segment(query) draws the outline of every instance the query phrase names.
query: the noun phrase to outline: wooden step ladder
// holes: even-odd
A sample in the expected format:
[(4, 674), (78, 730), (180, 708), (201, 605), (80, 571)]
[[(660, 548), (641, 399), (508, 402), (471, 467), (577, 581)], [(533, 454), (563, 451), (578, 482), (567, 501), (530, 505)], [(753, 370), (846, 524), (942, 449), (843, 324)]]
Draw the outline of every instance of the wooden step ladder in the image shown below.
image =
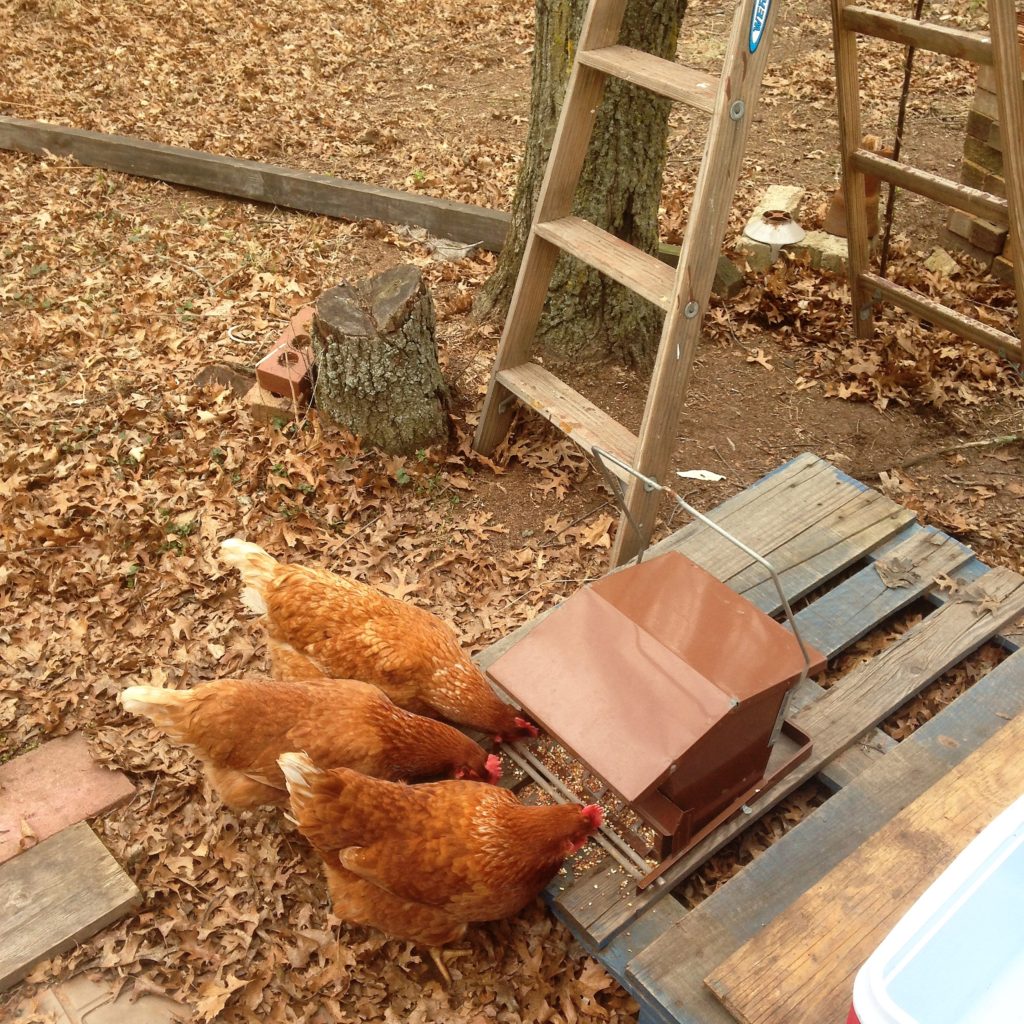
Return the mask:
[[(933, 324), (998, 353), (1020, 364), (1024, 355), (1024, 260), (1019, 256), (1024, 235), (1024, 93), (1013, 0), (987, 0), (991, 32), (984, 34), (881, 12), (846, 0), (832, 0), (844, 197), (848, 216), (848, 268), (856, 336), (869, 339), (873, 330), (873, 304), (884, 299)], [(879, 38), (993, 67), (1000, 119), (1007, 199), (1005, 199), (891, 160), (861, 148), (860, 109), (857, 46), (857, 34)], [(871, 272), (865, 200), (865, 173), (965, 212), (1008, 226), (1014, 249), (1014, 280), (1018, 303), (1018, 339)]]
[[(587, 451), (599, 447), (634, 467), (641, 475), (661, 481), (673, 455), (677, 423), (705, 313), (767, 55), (770, 34), (781, 0), (739, 0), (721, 78), (617, 44), (627, 0), (590, 0), (524, 254), (474, 442), (475, 449), (489, 455), (508, 433), (516, 400), (543, 415)], [(711, 121), (684, 241), (676, 270), (572, 213), (572, 206), (606, 79), (611, 75), (711, 114)], [(564, 250), (660, 307), (666, 315), (638, 437), (529, 357), (557, 258)], [(634, 475), (623, 473), (627, 514), (622, 517), (611, 557), (614, 566), (631, 559), (650, 542), (660, 491), (646, 489)]]

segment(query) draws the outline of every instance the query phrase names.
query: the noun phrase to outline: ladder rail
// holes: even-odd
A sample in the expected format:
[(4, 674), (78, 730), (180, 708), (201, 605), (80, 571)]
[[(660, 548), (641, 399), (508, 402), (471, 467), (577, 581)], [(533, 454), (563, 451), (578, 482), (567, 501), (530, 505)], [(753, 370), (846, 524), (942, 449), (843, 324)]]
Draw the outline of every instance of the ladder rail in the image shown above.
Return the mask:
[(850, 0), (831, 0), (841, 161), (841, 184), (847, 217), (848, 257), (848, 274), (856, 337), (865, 340), (871, 337), (873, 330), (873, 309), (869, 293), (864, 288), (864, 275), (870, 270), (870, 244), (866, 205), (866, 179), (863, 171), (853, 157), (861, 143), (858, 53), (855, 32), (843, 27), (846, 12), (855, 6)]
[[(782, 0), (769, 1), (766, 12), (764, 0), (741, 0), (735, 12), (728, 50), (679, 259), (675, 297), (667, 317), (656, 359), (639, 435), (635, 470), (645, 476), (662, 480), (670, 464), (680, 415), (707, 308), (719, 252), (724, 234), (768, 55), (770, 39)], [(611, 553), (612, 564), (618, 566), (636, 556), (649, 543), (659, 502), (659, 491), (647, 491), (637, 478), (632, 479), (625, 499), (639, 530), (623, 515)], [(763, 12), (764, 20), (753, 52), (749, 52), (755, 15)]]
[(989, 0), (988, 6), (1001, 134), (1004, 141), (1003, 168), (1009, 207), (1009, 239), (1013, 249), (1013, 273), (1017, 304), (1018, 350), (1016, 357), (1019, 367), (1024, 361), (1024, 218), (1024, 88), (1022, 84), (1022, 65), (1013, 0)]

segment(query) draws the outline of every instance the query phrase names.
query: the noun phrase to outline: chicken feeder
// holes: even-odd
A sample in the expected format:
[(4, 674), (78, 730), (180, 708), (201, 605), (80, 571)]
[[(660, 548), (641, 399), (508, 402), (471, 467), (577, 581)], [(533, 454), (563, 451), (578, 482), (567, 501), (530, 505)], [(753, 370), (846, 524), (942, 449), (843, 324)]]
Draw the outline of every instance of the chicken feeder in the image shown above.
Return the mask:
[[(645, 886), (716, 827), (810, 754), (810, 740), (785, 720), (786, 699), (795, 684), (824, 667), (826, 658), (803, 643), (775, 571), (764, 560), (673, 494), (679, 504), (763, 564), (778, 587), (789, 630), (685, 556), (673, 551), (615, 572), (575, 593), (491, 666), (488, 674), (543, 728), (624, 801), (655, 834), (654, 856), (662, 862), (640, 882)], [(615, 458), (595, 449), (602, 466)], [(653, 489), (667, 489), (640, 476)]]

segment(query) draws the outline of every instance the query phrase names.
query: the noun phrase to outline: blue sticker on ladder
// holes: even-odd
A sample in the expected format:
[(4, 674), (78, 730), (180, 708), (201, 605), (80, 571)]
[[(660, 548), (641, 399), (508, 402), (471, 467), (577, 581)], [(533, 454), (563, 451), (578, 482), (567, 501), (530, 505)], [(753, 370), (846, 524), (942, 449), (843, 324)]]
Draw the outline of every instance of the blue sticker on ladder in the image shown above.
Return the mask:
[(755, 0), (751, 17), (749, 40), (749, 51), (752, 55), (757, 49), (762, 39), (772, 0)]

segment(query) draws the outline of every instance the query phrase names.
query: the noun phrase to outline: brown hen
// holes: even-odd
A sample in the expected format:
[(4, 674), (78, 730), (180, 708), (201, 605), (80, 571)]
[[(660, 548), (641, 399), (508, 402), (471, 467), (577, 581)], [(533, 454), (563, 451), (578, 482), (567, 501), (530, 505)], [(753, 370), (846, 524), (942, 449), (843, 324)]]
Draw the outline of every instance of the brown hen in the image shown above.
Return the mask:
[(397, 705), (416, 712), (429, 713), (490, 733), (499, 741), (537, 734), (537, 730), (512, 707), (502, 702), (461, 648), (453, 631), (432, 613), (386, 595), (365, 584), (315, 568), (282, 564), (256, 545), (233, 537), (220, 545), (223, 559), (239, 570), (245, 585), (241, 598), (248, 608), (265, 615), (274, 675), (281, 678), (357, 678), (381, 687)]
[(188, 691), (145, 686), (129, 687), (120, 694), (121, 706), (135, 714), (146, 715), (172, 739), (188, 746), (202, 759), (208, 780), (226, 804), (239, 809), (267, 804), (288, 806), (288, 793), (277, 760), (286, 750), (303, 749), (315, 764), (324, 768), (347, 766), (366, 774), (393, 780), (437, 777), (443, 775), (494, 782), (500, 777), (499, 760), (450, 725), (409, 713), (398, 707), (377, 687), (359, 681), (326, 679), (287, 681), (229, 679), (205, 683)]
[(566, 856), (578, 850), (601, 824), (602, 810), (595, 805), (524, 806), (509, 790), (467, 782), (441, 782), (410, 787), (368, 778), (348, 769), (320, 770), (303, 754), (287, 753), (280, 758), (297, 824), (323, 859), (336, 915), (351, 922), (371, 926), (391, 936), (426, 944), (443, 970), (435, 948), (462, 938), (469, 923), (509, 917), (526, 906), (558, 871)]

